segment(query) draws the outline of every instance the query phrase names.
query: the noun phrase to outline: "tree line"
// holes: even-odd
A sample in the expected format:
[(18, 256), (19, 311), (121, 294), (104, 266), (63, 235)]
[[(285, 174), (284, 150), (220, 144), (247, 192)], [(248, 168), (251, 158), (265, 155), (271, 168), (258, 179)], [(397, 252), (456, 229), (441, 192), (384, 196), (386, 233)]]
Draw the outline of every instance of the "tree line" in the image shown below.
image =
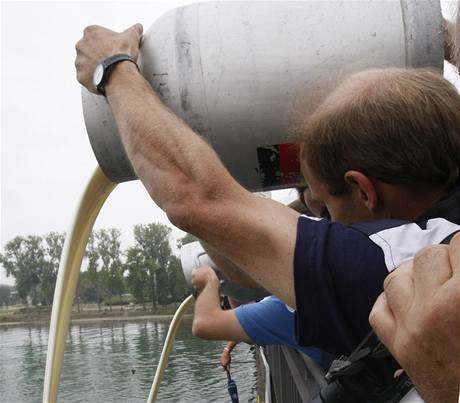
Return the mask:
[[(182, 271), (180, 259), (173, 254), (170, 243), (171, 228), (159, 223), (134, 225), (134, 244), (123, 251), (121, 247), (121, 231), (115, 228), (101, 229), (92, 232), (87, 245), (83, 265), (86, 269), (81, 272), (76, 294), (77, 301), (85, 303), (97, 303), (100, 311), (102, 304), (110, 305), (127, 303), (126, 294), (131, 297), (132, 302), (142, 304), (145, 310), (149, 303), (153, 308), (157, 306), (182, 301), (189, 293)], [(23, 237), (17, 236), (6, 244), (0, 258), (0, 262), (6, 270), (7, 275), (15, 278), (15, 293), (5, 289), (1, 296), (0, 305), (7, 305), (14, 295), (25, 304), (48, 306), (52, 304), (56, 279), (65, 238), (65, 233), (50, 232), (43, 236), (31, 235)], [(178, 247), (196, 239), (188, 234), (178, 242)]]

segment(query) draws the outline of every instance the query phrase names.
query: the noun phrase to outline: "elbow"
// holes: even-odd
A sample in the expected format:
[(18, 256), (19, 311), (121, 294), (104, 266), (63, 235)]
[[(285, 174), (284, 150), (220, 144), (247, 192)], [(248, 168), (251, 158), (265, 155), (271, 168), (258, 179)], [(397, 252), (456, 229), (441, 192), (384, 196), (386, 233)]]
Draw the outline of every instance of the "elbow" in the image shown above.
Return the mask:
[(184, 231), (197, 235), (201, 227), (209, 221), (209, 205), (208, 200), (195, 196), (187, 195), (184, 199), (172, 201), (164, 205), (163, 208), (169, 219), (172, 224)]
[(219, 328), (216, 324), (211, 318), (214, 316), (211, 314), (208, 316), (195, 316), (193, 320), (192, 327), (192, 334), (197, 337), (207, 340), (221, 340), (219, 333)]
[(202, 319), (198, 318), (194, 318), (192, 326), (192, 332), (193, 336), (205, 339), (209, 339), (209, 331), (207, 323)]
[(190, 228), (193, 228), (193, 222), (199, 222), (199, 217), (196, 216), (200, 213), (199, 205), (204, 202), (201, 201), (194, 191), (189, 191), (189, 186), (184, 184), (179, 191), (177, 191), (173, 194), (169, 194), (169, 197), (165, 197), (159, 205), (166, 214), (170, 222), (175, 226), (187, 232), (190, 232)]
[(181, 229), (194, 235), (199, 236), (198, 232), (207, 227), (221, 223), (222, 217), (222, 209), (230, 204), (234, 194), (239, 192), (242, 188), (237, 184), (237, 190), (230, 191), (235, 187), (231, 183), (227, 184), (223, 181), (215, 181), (211, 180), (199, 187), (196, 184), (183, 181), (179, 191), (175, 186), (175, 193), (169, 198), (165, 202), (161, 207), (166, 213), (172, 224)]
[[(199, 187), (194, 183), (189, 183), (185, 180), (178, 180), (174, 187), (171, 187), (171, 191), (168, 189), (163, 192), (165, 196), (158, 205), (164, 210), (172, 224), (181, 229), (197, 236), (202, 229), (221, 222), (221, 213), (222, 208), (229, 204), (230, 196), (232, 194), (228, 188), (233, 188), (232, 183), (228, 184), (226, 189), (224, 182), (215, 184), (215, 181)], [(240, 185), (237, 185), (237, 193), (241, 189)]]
[(180, 229), (184, 231), (189, 232), (193, 231), (193, 222), (196, 222), (196, 218), (195, 220), (192, 213), (193, 209), (185, 203), (180, 203), (172, 204), (164, 206), (164, 210), (170, 222), (175, 226)]

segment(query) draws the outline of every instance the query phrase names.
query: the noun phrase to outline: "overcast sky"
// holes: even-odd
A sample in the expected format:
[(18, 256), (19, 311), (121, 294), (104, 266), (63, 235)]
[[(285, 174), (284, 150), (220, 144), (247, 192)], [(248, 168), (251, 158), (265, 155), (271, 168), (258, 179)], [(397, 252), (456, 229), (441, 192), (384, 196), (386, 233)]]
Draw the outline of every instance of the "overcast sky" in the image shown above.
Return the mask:
[[(98, 24), (120, 31), (137, 22), (143, 23), (145, 30), (165, 11), (193, 1), (169, 0), (141, 2), (2, 2), (1, 32), (2, 64), (1, 183), (1, 247), (17, 235), (44, 234), (49, 231), (66, 231), (85, 185), (97, 165), (86, 134), (82, 113), (80, 87), (75, 78), (74, 60), (75, 54), (74, 45), (81, 38), (84, 27), (91, 24)], [(119, 185), (105, 204), (94, 228), (116, 227), (122, 229), (125, 235), (123, 239), (124, 248), (132, 242), (131, 233), (133, 225), (137, 223), (160, 222), (169, 224), (167, 217), (154, 205), (138, 181)], [(294, 196), (285, 190), (276, 196), (280, 201), (287, 202)], [(12, 283), (0, 269), (0, 283)], [(176, 238), (184, 234), (175, 229), (174, 234)], [(454, 8), (445, 2), (447, 12)]]

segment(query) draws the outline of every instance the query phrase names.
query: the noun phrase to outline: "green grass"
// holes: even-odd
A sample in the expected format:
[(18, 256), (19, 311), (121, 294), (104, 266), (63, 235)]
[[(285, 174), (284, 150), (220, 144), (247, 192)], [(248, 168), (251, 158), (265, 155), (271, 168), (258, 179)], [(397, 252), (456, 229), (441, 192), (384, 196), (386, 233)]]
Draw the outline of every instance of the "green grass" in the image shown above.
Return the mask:
[(0, 314), (0, 323), (7, 322), (11, 321), (11, 319), (14, 313), (12, 312), (10, 313), (6, 313)]

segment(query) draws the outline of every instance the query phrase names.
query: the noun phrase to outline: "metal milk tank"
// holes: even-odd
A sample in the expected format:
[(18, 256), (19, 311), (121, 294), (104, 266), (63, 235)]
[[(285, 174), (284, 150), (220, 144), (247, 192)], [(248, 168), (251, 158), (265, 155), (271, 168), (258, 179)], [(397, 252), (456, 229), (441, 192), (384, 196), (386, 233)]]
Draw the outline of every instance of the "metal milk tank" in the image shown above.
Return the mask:
[[(443, 64), (440, 0), (369, 1), (321, 1), (213, 2), (199, 3), (177, 8), (161, 16), (144, 35), (139, 63), (143, 74), (165, 103), (194, 129), (208, 139), (232, 175), (249, 190), (256, 191), (291, 187), (300, 181), (291, 148), (278, 145), (292, 142), (288, 134), (290, 125), (296, 115), (304, 115), (306, 103), (311, 108), (325, 88), (332, 88), (340, 76), (348, 72), (368, 67), (389, 66), (433, 67), (441, 69)], [(117, 183), (137, 179), (125, 154), (106, 99), (83, 90), (83, 105), (85, 121), (93, 150), (102, 169), (109, 179)]]

